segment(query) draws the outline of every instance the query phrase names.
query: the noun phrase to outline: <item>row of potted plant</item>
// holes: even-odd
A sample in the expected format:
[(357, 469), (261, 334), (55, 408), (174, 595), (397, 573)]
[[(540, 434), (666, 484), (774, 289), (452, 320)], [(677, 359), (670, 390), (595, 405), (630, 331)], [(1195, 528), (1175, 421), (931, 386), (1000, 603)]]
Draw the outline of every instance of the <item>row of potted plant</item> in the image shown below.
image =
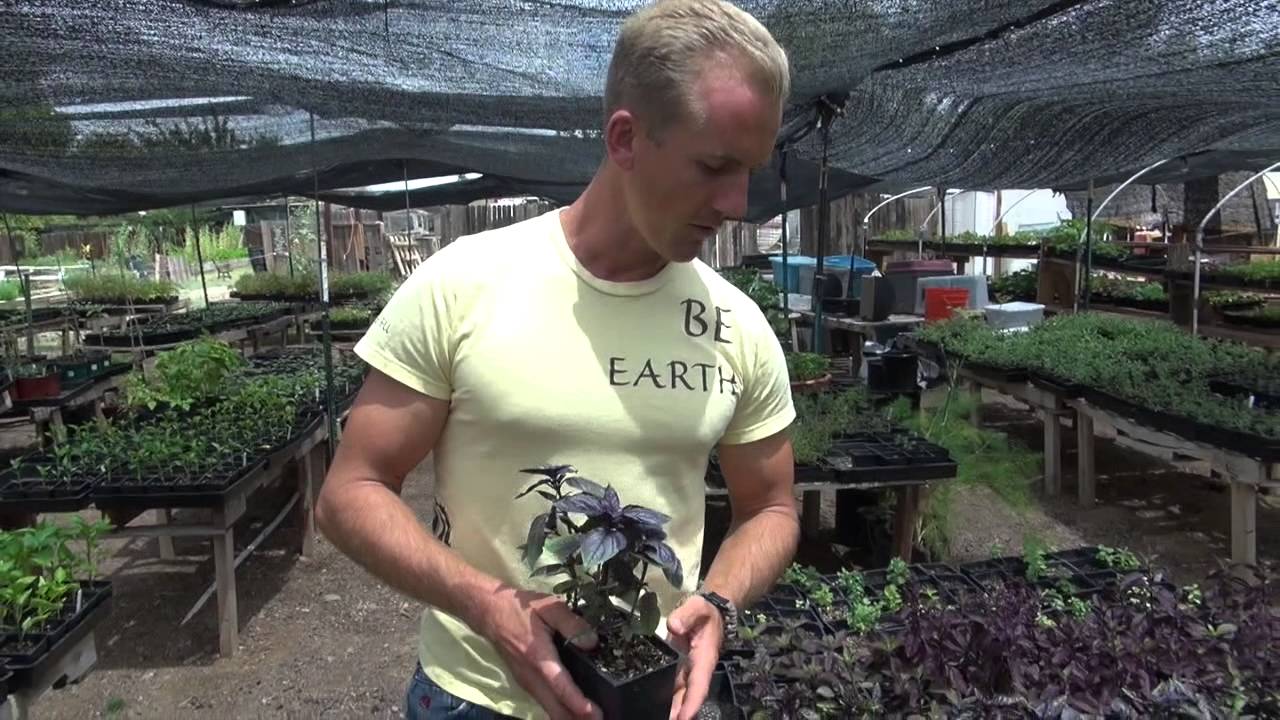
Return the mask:
[[(222, 492), (267, 460), (271, 454), (317, 423), (325, 412), (322, 349), (302, 349), (262, 360), (258, 368), (248, 365), (231, 347), (206, 338), (161, 355), (151, 376), (133, 375), (126, 382), (126, 398), (132, 410), (114, 418), (106, 427), (91, 426), (77, 432), (49, 452), (15, 459), (0, 490), (0, 499), (35, 500), (99, 502), (112, 496), (156, 493), (194, 495)], [(364, 365), (351, 353), (341, 353), (334, 361), (335, 386), (344, 397), (353, 394), (363, 379)], [(283, 371), (278, 363), (288, 364), (294, 371)]]
[(85, 273), (69, 275), (63, 279), (63, 285), (73, 300), (79, 303), (87, 303), (101, 305), (123, 305), (170, 304), (178, 300), (177, 286), (171, 282), (163, 280), (152, 280), (124, 274), (112, 274), (104, 272), (96, 274)]
[[(899, 564), (885, 572), (883, 589), (872, 595), (865, 573), (819, 578), (802, 597), (811, 606), (838, 594), (847, 629), (773, 612), (754, 612), (723, 661), (733, 699), (748, 718), (982, 717), (1269, 717), (1280, 712), (1280, 657), (1273, 651), (1280, 639), (1275, 581), (1260, 571), (1248, 583), (1222, 571), (1201, 584), (1177, 587), (1158, 574), (1125, 562), (1131, 554), (1100, 548), (1085, 554), (1119, 579), (1090, 596), (1068, 594), (1023, 576), (1011, 575), (980, 590), (944, 593), (925, 582), (935, 574)], [(888, 610), (897, 617), (893, 627), (872, 618)]]
[[(1269, 290), (1280, 290), (1280, 259), (1271, 259), (1231, 263), (1219, 265), (1208, 263), (1201, 268), (1201, 283), (1222, 285)], [(1193, 279), (1193, 273), (1189, 270), (1178, 270), (1170, 274), (1184, 281)]]
[(973, 369), (1000, 371), (1009, 379), (1033, 375), (1067, 394), (1079, 395), (1087, 391), (1090, 400), (1127, 414), (1142, 414), (1136, 419), (1182, 435), (1251, 454), (1268, 453), (1280, 445), (1280, 413), (1251, 405), (1247, 397), (1217, 393), (1210, 381), (1223, 376), (1246, 375), (1269, 377), (1280, 375), (1280, 360), (1243, 344), (1193, 336), (1169, 322), (1125, 318), (1096, 313), (1082, 313), (1053, 317), (1022, 333), (1002, 333), (977, 320), (955, 319), (926, 326), (917, 336), (952, 360), (958, 360)]
[[(949, 248), (966, 247), (976, 247), (989, 248), (997, 251), (1002, 248), (1038, 248), (1045, 237), (1042, 233), (1027, 231), (1020, 231), (1012, 234), (999, 236), (979, 234), (971, 231), (966, 231), (946, 238), (945, 246)], [(899, 244), (915, 246), (920, 242), (915, 233), (909, 230), (890, 230), (873, 239), (872, 243)], [(935, 238), (926, 238), (924, 244), (925, 248), (936, 250), (941, 249), (943, 245), (942, 240)]]
[[(320, 279), (318, 274), (310, 271), (291, 274), (279, 272), (253, 273), (242, 275), (235, 281), (233, 296), (245, 300), (268, 300), (298, 302), (318, 302), (320, 298)], [(395, 283), (391, 275), (381, 272), (356, 272), (352, 273), (331, 273), (328, 277), (330, 299), (334, 302), (383, 298), (394, 289)]]
[[(98, 578), (100, 536), (110, 528), (105, 521), (90, 522), (76, 515), (68, 525), (60, 526), (45, 522), (33, 527), (0, 532), (0, 661), (12, 675), (9, 690), (16, 690), (44, 665), (66, 653), (105, 613), (112, 587)], [(79, 552), (73, 550), (73, 545), (81, 546)]]
[(142, 317), (131, 323), (128, 328), (85, 334), (85, 344), (113, 347), (128, 347), (140, 343), (146, 345), (161, 345), (182, 342), (206, 333), (213, 334), (236, 328), (269, 322), (289, 314), (292, 309), (289, 304), (273, 302), (225, 302), (212, 304), (207, 307), (186, 312)]

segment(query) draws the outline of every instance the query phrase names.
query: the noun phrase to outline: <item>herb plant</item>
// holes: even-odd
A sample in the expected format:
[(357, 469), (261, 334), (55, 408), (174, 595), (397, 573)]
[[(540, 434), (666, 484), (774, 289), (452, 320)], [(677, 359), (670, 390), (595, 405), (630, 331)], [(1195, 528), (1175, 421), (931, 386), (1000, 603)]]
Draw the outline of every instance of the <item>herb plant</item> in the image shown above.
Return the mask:
[(535, 493), (548, 503), (547, 510), (535, 516), (529, 526), (526, 543), (520, 547), (525, 562), (534, 578), (563, 578), (551, 589), (598, 630), (601, 637), (605, 667), (621, 667), (623, 671), (612, 673), (621, 678), (634, 673), (634, 661), (645, 648), (633, 641), (654, 635), (661, 617), (657, 595), (648, 587), (647, 577), (650, 568), (660, 569), (670, 585), (678, 589), (683, 583), (682, 563), (665, 540), (668, 516), (638, 505), (623, 505), (616, 491), (579, 475), (571, 465), (521, 470), (538, 478), (517, 495), (517, 499)]

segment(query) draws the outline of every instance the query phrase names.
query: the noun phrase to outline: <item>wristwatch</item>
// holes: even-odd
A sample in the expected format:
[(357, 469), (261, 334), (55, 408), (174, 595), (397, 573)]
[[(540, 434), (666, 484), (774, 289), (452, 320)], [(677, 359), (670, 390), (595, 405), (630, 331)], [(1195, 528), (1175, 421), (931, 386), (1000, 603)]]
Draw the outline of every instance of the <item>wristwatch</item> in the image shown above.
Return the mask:
[(721, 615), (724, 625), (724, 635), (727, 638), (737, 633), (738, 610), (733, 602), (718, 594), (707, 590), (699, 590), (696, 594), (704, 599), (717, 609)]

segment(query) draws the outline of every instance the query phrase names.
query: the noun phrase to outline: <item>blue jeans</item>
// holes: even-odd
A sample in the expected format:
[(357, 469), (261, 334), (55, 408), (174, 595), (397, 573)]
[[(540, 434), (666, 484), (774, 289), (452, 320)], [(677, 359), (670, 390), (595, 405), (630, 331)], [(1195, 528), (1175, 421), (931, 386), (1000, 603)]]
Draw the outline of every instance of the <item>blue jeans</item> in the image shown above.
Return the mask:
[(405, 720), (502, 720), (508, 717), (454, 696), (429, 679), (419, 662), (410, 682), (406, 696)]

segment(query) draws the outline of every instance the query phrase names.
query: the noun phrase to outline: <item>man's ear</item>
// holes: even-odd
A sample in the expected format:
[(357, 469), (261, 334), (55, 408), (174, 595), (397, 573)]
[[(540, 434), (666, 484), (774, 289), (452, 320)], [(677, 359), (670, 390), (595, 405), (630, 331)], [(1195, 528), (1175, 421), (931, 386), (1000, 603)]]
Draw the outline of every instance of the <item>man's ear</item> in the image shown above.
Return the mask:
[(606, 151), (610, 159), (623, 170), (630, 170), (634, 167), (636, 144), (639, 138), (639, 128), (637, 120), (630, 111), (623, 109), (615, 112), (609, 119), (605, 129), (605, 137)]

